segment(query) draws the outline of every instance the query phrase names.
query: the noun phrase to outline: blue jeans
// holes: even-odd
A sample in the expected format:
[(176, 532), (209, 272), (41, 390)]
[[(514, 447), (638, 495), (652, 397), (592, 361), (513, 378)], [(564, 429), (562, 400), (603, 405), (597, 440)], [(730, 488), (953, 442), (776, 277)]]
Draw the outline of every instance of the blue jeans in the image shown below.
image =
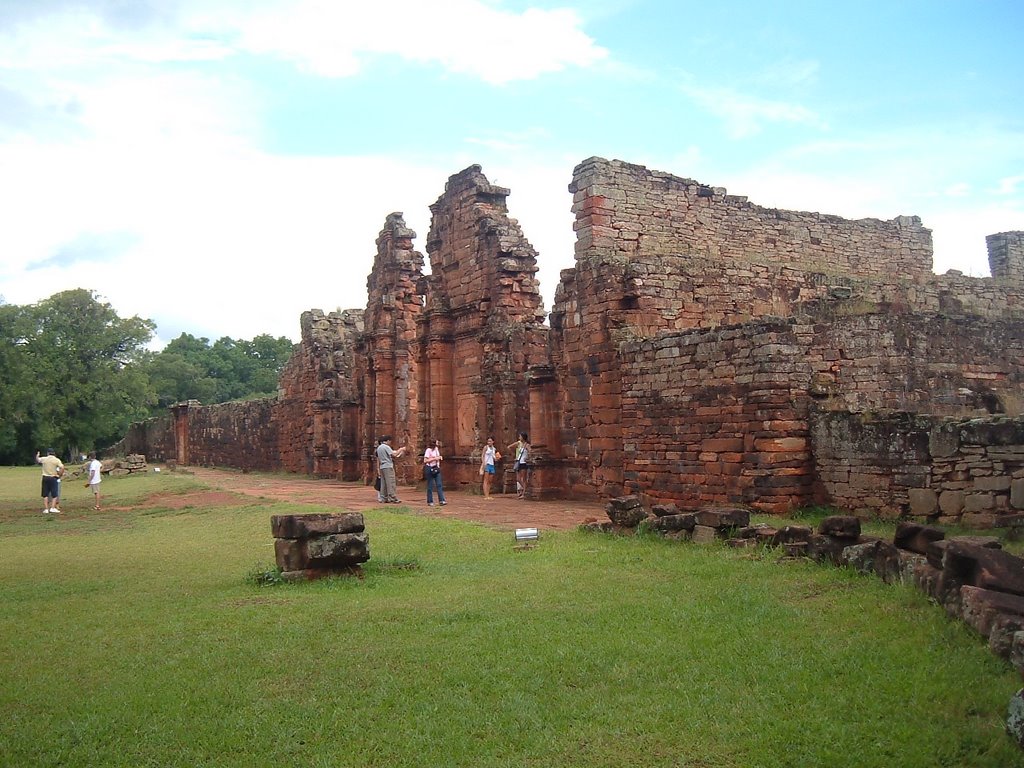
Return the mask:
[(427, 489), (427, 500), (428, 504), (433, 504), (433, 491), (435, 484), (437, 489), (438, 499), (441, 503), (446, 503), (442, 485), (442, 477), (440, 473), (433, 475), (429, 471), (426, 471)]

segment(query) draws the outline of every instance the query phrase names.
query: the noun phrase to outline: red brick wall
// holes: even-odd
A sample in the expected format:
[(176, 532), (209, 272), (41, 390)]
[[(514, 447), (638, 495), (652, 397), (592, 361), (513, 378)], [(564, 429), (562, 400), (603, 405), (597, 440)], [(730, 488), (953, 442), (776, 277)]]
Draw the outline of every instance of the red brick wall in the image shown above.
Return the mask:
[(202, 466), (223, 466), (254, 470), (276, 470), (282, 468), (277, 440), (277, 425), (272, 415), (277, 400), (268, 398), (239, 402), (217, 404), (213, 406), (190, 408), (188, 412), (188, 464)]
[(743, 503), (773, 513), (816, 501), (815, 480), (807, 427), (809, 367), (805, 350), (794, 333), (795, 321), (775, 320), (717, 329), (667, 334), (622, 345), (622, 435), (625, 490), (649, 495), (652, 499), (672, 501), (683, 509), (718, 503)]

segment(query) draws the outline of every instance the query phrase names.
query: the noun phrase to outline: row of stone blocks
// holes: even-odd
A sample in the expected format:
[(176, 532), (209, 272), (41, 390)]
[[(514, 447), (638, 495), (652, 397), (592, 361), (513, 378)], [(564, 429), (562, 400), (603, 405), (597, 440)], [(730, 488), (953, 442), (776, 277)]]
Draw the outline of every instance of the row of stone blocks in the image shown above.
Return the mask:
[[(611, 500), (606, 506), (609, 522), (590, 522), (583, 527), (607, 532), (628, 533), (645, 529), (672, 538), (687, 538), (699, 543), (720, 540), (737, 547), (764, 545), (781, 547), (788, 556), (805, 556), (819, 562), (849, 567), (864, 573), (873, 573), (888, 583), (909, 583), (917, 586), (945, 609), (949, 616), (961, 619), (987, 639), (991, 651), (1008, 661), (1024, 677), (1024, 560), (1004, 551), (998, 538), (983, 536), (959, 536), (947, 539), (943, 529), (909, 522), (898, 523), (892, 542), (861, 534), (860, 519), (849, 515), (825, 517), (816, 531), (810, 527), (794, 525), (777, 528), (765, 525), (750, 526), (749, 511), (742, 508), (711, 508), (682, 513), (673, 505), (654, 505), (649, 513), (636, 495)], [(1024, 688), (1011, 699), (1007, 727), (1020, 746), (1024, 749)]]
[(368, 535), (365, 531), (363, 514), (354, 512), (341, 513), (277, 515), (271, 517), (271, 527), (274, 538), (276, 563), (286, 580), (314, 579), (332, 575), (361, 575), (361, 564), (370, 558)]

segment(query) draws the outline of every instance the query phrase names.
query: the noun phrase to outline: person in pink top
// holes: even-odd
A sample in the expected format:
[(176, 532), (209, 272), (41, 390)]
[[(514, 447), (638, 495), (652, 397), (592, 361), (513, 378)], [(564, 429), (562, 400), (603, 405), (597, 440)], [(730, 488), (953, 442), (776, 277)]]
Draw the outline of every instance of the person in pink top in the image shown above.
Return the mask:
[(427, 500), (428, 506), (433, 506), (433, 491), (436, 486), (439, 503), (442, 507), (447, 504), (443, 490), (441, 470), (441, 463), (443, 459), (440, 449), (440, 443), (436, 440), (430, 440), (423, 457), (425, 479), (427, 484)]

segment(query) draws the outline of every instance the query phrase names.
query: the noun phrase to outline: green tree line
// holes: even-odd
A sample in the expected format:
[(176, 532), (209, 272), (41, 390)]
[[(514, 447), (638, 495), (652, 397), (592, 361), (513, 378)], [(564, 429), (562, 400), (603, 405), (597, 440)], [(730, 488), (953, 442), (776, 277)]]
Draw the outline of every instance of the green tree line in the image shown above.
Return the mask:
[(279, 373), (292, 353), (293, 344), (288, 338), (259, 335), (249, 341), (223, 337), (214, 342), (184, 333), (157, 353), (147, 349), (157, 326), (147, 318), (120, 318), (110, 304), (100, 301), (91, 290), (75, 289), (58, 293), (33, 305), (8, 305), (0, 296), (0, 464), (31, 464), (37, 451), (52, 448), (64, 458), (107, 447), (121, 438), (131, 423), (163, 412), (173, 403), (193, 399), (206, 404), (275, 395)]

